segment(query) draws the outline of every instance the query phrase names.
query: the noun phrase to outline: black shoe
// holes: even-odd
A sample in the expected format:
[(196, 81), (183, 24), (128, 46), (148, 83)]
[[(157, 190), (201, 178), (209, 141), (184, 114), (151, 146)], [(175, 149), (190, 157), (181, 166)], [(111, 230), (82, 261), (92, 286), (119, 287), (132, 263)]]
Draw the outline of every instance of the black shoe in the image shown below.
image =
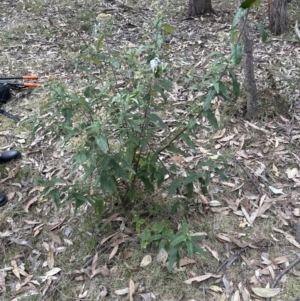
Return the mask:
[(4, 206), (8, 201), (7, 197), (5, 196), (6, 195), (0, 192), (0, 207)]
[(10, 151), (5, 151), (1, 153), (0, 154), (0, 164), (3, 163), (9, 162), (13, 160), (21, 158), (21, 153), (19, 151), (15, 150), (8, 150)]

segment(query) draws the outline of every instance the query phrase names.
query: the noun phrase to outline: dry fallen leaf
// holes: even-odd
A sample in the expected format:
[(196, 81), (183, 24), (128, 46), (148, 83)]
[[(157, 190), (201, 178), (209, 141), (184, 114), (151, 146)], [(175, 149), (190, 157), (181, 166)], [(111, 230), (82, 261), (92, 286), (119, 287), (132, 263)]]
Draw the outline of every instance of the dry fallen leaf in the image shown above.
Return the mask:
[(252, 287), (252, 291), (258, 296), (265, 298), (270, 298), (275, 296), (279, 294), (280, 292), (280, 288), (258, 288)]
[(121, 289), (117, 290), (116, 289), (115, 294), (120, 295), (124, 295), (129, 293), (129, 288), (125, 288)]
[(0, 272), (0, 287), (4, 293), (6, 292), (5, 279), (4, 273), (1, 271)]
[(181, 259), (180, 258), (179, 266), (181, 267), (191, 264), (195, 264), (196, 262), (195, 260), (190, 258), (185, 257)]
[(274, 227), (273, 229), (276, 233), (277, 232), (284, 234), (285, 238), (292, 244), (296, 247), (300, 249), (300, 244), (296, 241), (294, 237), (288, 233), (285, 232), (279, 229)]
[(150, 255), (146, 255), (142, 260), (140, 266), (143, 267), (148, 266), (152, 261), (152, 257)]
[(207, 274), (199, 276), (194, 277), (184, 281), (184, 283), (189, 284), (190, 284), (195, 281), (197, 282), (201, 282), (212, 277), (216, 278), (220, 278), (222, 276), (220, 275), (215, 275), (211, 273), (207, 273)]
[(53, 241), (50, 245), (49, 250), (47, 256), (47, 264), (49, 269), (52, 270), (54, 267), (54, 246)]
[(11, 264), (13, 268), (12, 272), (13, 272), (16, 277), (20, 280), (21, 279), (19, 269), (17, 265), (17, 263), (14, 259), (13, 261), (12, 259)]
[(129, 297), (130, 301), (133, 301), (133, 295), (135, 292), (135, 285), (132, 279), (130, 279), (129, 282)]
[(162, 263), (163, 265), (167, 262), (168, 256), (168, 255), (167, 251), (163, 248), (162, 247), (159, 251), (159, 252), (157, 256), (157, 262)]

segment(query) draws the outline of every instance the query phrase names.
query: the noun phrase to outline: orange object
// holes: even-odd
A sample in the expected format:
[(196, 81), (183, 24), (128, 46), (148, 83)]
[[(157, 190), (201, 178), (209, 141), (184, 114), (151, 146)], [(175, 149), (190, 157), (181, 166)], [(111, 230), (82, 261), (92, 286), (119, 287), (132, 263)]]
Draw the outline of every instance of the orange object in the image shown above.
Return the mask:
[(35, 88), (40, 86), (41, 85), (37, 83), (25, 82), (23, 83), (24, 87), (26, 87)]
[(38, 79), (38, 75), (33, 74), (31, 75), (26, 75), (22, 77), (24, 80), (37, 80)]

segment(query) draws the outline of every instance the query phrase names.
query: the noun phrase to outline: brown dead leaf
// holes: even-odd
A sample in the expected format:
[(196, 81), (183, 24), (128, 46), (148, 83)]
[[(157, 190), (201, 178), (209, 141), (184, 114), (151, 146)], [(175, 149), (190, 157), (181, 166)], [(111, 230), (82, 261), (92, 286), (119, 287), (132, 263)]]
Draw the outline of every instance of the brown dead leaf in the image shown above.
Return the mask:
[(100, 294), (98, 295), (103, 298), (107, 296), (108, 292), (106, 287), (102, 285), (99, 286)]
[(181, 267), (191, 264), (195, 264), (196, 262), (195, 260), (187, 257), (183, 257), (185, 258), (180, 259), (179, 266)]
[(30, 282), (33, 277), (33, 275), (28, 275), (24, 280), (21, 285), (21, 286), (25, 286), (26, 284)]
[(48, 230), (51, 231), (52, 231), (61, 227), (64, 222), (66, 218), (64, 217), (63, 219), (54, 225)]
[(3, 272), (1, 270), (0, 273), (0, 287), (4, 293), (6, 292), (5, 277)]
[(33, 248), (33, 247), (30, 243), (23, 239), (10, 238), (10, 241), (19, 245), (27, 246), (31, 248), (32, 250)]
[(95, 255), (94, 255), (91, 268), (92, 272), (91, 278), (95, 275), (96, 265), (97, 267), (98, 261), (98, 253), (97, 251)]
[(107, 237), (105, 237), (100, 241), (100, 245), (102, 245), (111, 238), (119, 234), (119, 230), (118, 232), (116, 232), (112, 234)]
[(43, 228), (44, 224), (40, 224), (33, 229), (34, 231), (33, 237), (34, 236), (35, 237), (40, 233)]
[(220, 261), (220, 259), (219, 259), (217, 251), (214, 250), (209, 247), (211, 246), (208, 246), (208, 245), (204, 243), (203, 245), (213, 256), (217, 261)]
[(140, 264), (141, 267), (145, 267), (149, 265), (152, 261), (152, 257), (150, 255), (146, 255), (142, 260)]
[(189, 284), (190, 284), (195, 281), (197, 282), (201, 282), (212, 277), (217, 278), (219, 278), (223, 275), (216, 275), (211, 273), (207, 273), (207, 274), (199, 276), (194, 277), (184, 281), (184, 283)]
[(88, 293), (87, 289), (86, 291), (83, 292), (78, 295), (78, 298), (81, 299), (85, 299)]
[(117, 218), (120, 213), (114, 213), (114, 214), (107, 218), (108, 219), (103, 219), (102, 222), (103, 222), (103, 226), (107, 225), (109, 222), (113, 221)]
[(234, 134), (227, 136), (218, 140), (218, 142), (227, 142), (233, 139), (236, 135)]
[(129, 282), (129, 295), (130, 301), (133, 301), (133, 295), (135, 292), (135, 285), (132, 279), (130, 279)]
[(300, 249), (300, 244), (296, 241), (294, 237), (288, 233), (285, 232), (277, 228), (273, 227), (273, 229), (276, 233), (277, 232), (284, 234), (285, 237), (291, 244)]
[(19, 269), (17, 265), (17, 263), (14, 259), (13, 261), (12, 259), (11, 264), (13, 268), (12, 273), (13, 271), (13, 273), (19, 280), (21, 279)]
[(45, 275), (47, 276), (51, 276), (55, 275), (61, 271), (61, 269), (59, 268), (55, 268), (51, 269), (51, 270), (46, 272)]
[(48, 279), (47, 279), (45, 287), (43, 288), (42, 295), (45, 296), (48, 290), (49, 289), (52, 282), (52, 279), (50, 278)]
[(48, 232), (49, 237), (51, 238), (53, 242), (59, 244), (57, 245), (61, 245), (61, 243), (62, 243), (60, 238), (56, 233), (52, 232)]
[(226, 197), (224, 199), (226, 202), (229, 208), (231, 208), (234, 212), (237, 211), (239, 204), (239, 202), (233, 200)]
[(30, 190), (31, 191), (27, 194), (30, 195), (34, 192), (37, 191), (41, 192), (45, 189), (44, 188), (43, 186), (37, 186), (32, 189)]
[(113, 248), (113, 249), (109, 256), (109, 260), (113, 258), (117, 252), (119, 247), (119, 244), (116, 244)]
[(54, 245), (52, 241), (49, 247), (49, 250), (47, 256), (47, 264), (49, 269), (52, 270), (54, 267)]
[(118, 257), (123, 260), (127, 260), (127, 259), (132, 257), (133, 253), (125, 250), (120, 252), (119, 251), (119, 255)]
[(258, 288), (252, 287), (252, 290), (257, 296), (265, 298), (270, 298), (275, 296), (279, 294), (281, 290), (280, 288)]

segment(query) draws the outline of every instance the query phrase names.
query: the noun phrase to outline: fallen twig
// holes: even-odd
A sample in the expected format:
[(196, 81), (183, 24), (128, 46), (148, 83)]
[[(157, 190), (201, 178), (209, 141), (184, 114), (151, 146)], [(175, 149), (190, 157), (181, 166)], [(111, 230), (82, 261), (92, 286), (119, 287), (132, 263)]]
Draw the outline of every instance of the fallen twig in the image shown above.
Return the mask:
[(241, 163), (237, 160), (235, 160), (240, 166), (242, 169), (246, 174), (255, 188), (258, 192), (260, 194), (262, 194), (260, 189), (256, 184), (252, 177), (251, 176)]
[(243, 248), (237, 251), (223, 262), (217, 270), (216, 273), (219, 273), (225, 266), (228, 267), (244, 252), (245, 252), (248, 247), (244, 247), (246, 248)]
[[(295, 266), (300, 262), (300, 255), (295, 261), (286, 268), (280, 273), (278, 274), (271, 285), (271, 288), (275, 288), (278, 282), (282, 277), (284, 275), (287, 273)], [(271, 301), (271, 300), (270, 296), (269, 298), (266, 298), (266, 301)]]

